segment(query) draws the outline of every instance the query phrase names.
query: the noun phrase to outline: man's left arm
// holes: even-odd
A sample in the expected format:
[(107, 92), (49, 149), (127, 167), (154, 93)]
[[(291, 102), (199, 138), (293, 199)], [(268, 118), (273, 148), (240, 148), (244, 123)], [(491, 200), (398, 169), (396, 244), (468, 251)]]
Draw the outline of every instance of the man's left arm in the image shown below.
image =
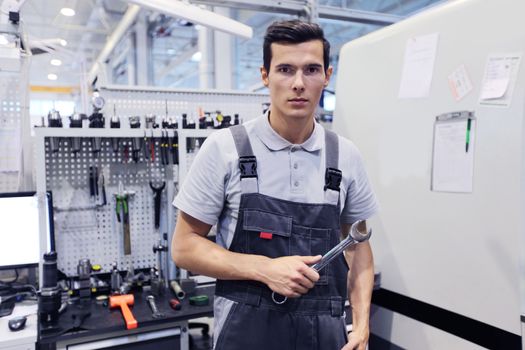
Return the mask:
[[(349, 335), (349, 341), (342, 350), (365, 350), (368, 342), (369, 334), (369, 323), (371, 299), (374, 282), (374, 268), (372, 251), (369, 242), (367, 241), (349, 247), (345, 252), (345, 258), (348, 264), (349, 269), (347, 281), (350, 305), (352, 312), (352, 331)], [(351, 224), (342, 224), (342, 232), (346, 235), (349, 233)], [(362, 232), (367, 232), (365, 220), (358, 229)]]

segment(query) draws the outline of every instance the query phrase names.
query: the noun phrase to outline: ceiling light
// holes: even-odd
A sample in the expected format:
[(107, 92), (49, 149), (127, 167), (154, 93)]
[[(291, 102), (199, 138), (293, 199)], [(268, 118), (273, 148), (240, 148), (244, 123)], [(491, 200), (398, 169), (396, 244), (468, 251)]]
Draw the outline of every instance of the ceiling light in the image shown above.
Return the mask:
[(58, 66), (62, 65), (62, 61), (59, 59), (52, 59), (50, 62), (51, 65)]
[(60, 12), (61, 14), (68, 17), (71, 17), (75, 15), (75, 10), (71, 8), (65, 7), (60, 10)]
[(191, 58), (191, 61), (196, 62), (200, 62), (202, 57), (202, 53), (199, 51), (198, 51), (194, 53)]
[(193, 23), (198, 24), (228, 33), (250, 39), (253, 35), (253, 31), (252, 28), (238, 21), (236, 21), (226, 16), (220, 15), (214, 12), (206, 10), (194, 5), (188, 4), (178, 0), (127, 0), (128, 2), (174, 17), (184, 19)]
[(67, 46), (68, 42), (66, 40), (62, 39), (60, 39), (60, 45), (65, 46)]
[(172, 55), (176, 53), (176, 50), (174, 49), (168, 49), (167, 52), (167, 54)]
[(48, 74), (47, 78), (50, 80), (54, 81), (58, 79), (58, 76), (55, 74), (52, 73)]

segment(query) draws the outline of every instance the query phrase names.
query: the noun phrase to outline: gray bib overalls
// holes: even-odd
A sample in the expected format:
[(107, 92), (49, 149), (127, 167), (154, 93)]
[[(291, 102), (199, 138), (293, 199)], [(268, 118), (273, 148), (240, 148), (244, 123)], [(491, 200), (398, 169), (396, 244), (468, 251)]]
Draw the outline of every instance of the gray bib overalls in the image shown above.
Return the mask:
[[(265, 285), (256, 281), (232, 280), (217, 280), (216, 295), (235, 301), (216, 342), (216, 350), (339, 350), (348, 342), (344, 318), (344, 303), (347, 297), (347, 279), (348, 267), (343, 256), (339, 256), (320, 272), (320, 279), (308, 293), (298, 298), (291, 298), (281, 305), (272, 300), (272, 291)], [(241, 253), (263, 255), (271, 258), (293, 255), (323, 255), (340, 241), (340, 217), (339, 188), (341, 180), (341, 172), (338, 168), (338, 136), (326, 129), (326, 177), (324, 186), (325, 194), (325, 203), (314, 204), (300, 203), (274, 198), (258, 193), (257, 174), (257, 164), (245, 128), (241, 126), (230, 127), (238, 150), (242, 192), (238, 220), (230, 250)]]

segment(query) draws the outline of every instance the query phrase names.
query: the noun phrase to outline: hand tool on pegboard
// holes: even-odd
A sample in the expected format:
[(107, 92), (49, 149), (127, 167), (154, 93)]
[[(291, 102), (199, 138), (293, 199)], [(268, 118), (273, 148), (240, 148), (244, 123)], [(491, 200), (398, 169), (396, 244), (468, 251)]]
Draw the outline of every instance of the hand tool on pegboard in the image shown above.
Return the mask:
[(166, 184), (164, 181), (161, 186), (155, 187), (152, 182), (151, 180), (149, 183), (150, 187), (153, 191), (154, 205), (154, 213), (155, 227), (157, 230), (160, 226), (160, 216), (161, 206), (162, 192), (164, 189)]
[(166, 130), (161, 130), (160, 150), (161, 160), (161, 164), (164, 165), (169, 165), (169, 140), (168, 131)]
[(129, 217), (128, 196), (125, 194), (121, 195), (116, 195), (116, 206), (117, 220), (121, 223), (121, 212), (122, 214), (122, 221), (124, 237), (124, 255), (131, 255), (131, 239), (129, 221)]
[[(119, 128), (120, 128), (120, 119), (116, 114), (116, 107), (114, 104), (114, 115), (111, 117), (110, 122), (110, 128), (114, 129)], [(120, 140), (118, 137), (112, 137), (111, 140), (111, 146), (114, 153), (116, 154), (118, 153)]]
[[(105, 103), (104, 99), (100, 95), (94, 93), (92, 100), (92, 104), (94, 108), (93, 113), (88, 117), (89, 123), (89, 128), (104, 128), (105, 124), (105, 119), (101, 111)], [(101, 137), (92, 137), (91, 140), (92, 151), (95, 158), (99, 155), (101, 148)]]
[(155, 155), (155, 140), (153, 136), (153, 130), (151, 130), (151, 137), (149, 141), (149, 150), (150, 156), (149, 158), (151, 163), (155, 163), (156, 156)]
[[(70, 123), (70, 128), (82, 128), (82, 124), (84, 119), (87, 119), (87, 116), (85, 114), (75, 113), (69, 117)], [(78, 154), (78, 153), (81, 149), (81, 138), (79, 137), (71, 137), (69, 140), (69, 144), (71, 152), (73, 153), (76, 158)]]
[(186, 113), (183, 113), (182, 116), (182, 125), (183, 129), (196, 129), (196, 124), (194, 119), (189, 119)]
[(154, 146), (153, 129), (157, 129), (158, 125), (156, 122), (156, 115), (151, 114), (147, 114), (145, 117), (145, 129), (149, 129), (151, 132), (151, 139), (147, 135), (146, 130), (144, 130), (144, 134), (143, 151), (144, 157), (146, 160), (150, 160), (150, 164), (155, 162)]
[(179, 164), (179, 155), (178, 134), (177, 130), (174, 130), (173, 137), (171, 138), (170, 147), (172, 154), (173, 160), (173, 164), (175, 165)]
[[(63, 126), (61, 117), (59, 112), (53, 109), (48, 114), (48, 127), (55, 128), (62, 128)], [(60, 145), (60, 138), (56, 137), (51, 137), (50, 140), (50, 148), (53, 153), (54, 153), (58, 152)]]
[(94, 198), (96, 202), (97, 200), (98, 202), (98, 194), (99, 196), (98, 188), (99, 174), (98, 167), (96, 166), (90, 166), (89, 169), (89, 180), (90, 196)]
[(107, 204), (107, 200), (105, 186), (105, 177), (102, 171), (100, 174), (100, 178), (102, 197), (102, 201), (100, 205), (104, 206), (105, 205)]
[[(143, 138), (139, 137), (133, 137), (132, 140), (132, 158), (134, 162), (138, 162), (139, 160), (139, 155), (142, 148)], [(136, 129), (140, 128), (141, 125), (140, 116), (131, 116), (133, 117), (129, 117), (130, 128), (132, 129)]]
[(129, 200), (132, 195), (134, 195), (134, 192), (124, 191), (123, 188), (122, 182), (119, 182), (119, 189), (118, 193), (114, 194), (116, 202), (116, 213), (117, 221), (122, 223), (123, 232), (124, 254), (129, 256), (131, 253), (131, 240), (129, 206)]

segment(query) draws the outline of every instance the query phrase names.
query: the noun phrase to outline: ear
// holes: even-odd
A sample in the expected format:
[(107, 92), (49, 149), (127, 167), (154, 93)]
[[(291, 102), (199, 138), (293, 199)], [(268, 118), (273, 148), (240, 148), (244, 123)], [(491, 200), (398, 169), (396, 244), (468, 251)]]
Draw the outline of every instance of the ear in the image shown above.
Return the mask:
[(268, 87), (269, 81), (268, 77), (268, 73), (263, 65), (262, 67), (261, 65), (260, 69), (261, 77), (263, 84), (267, 87)]
[(333, 72), (333, 67), (331, 66), (329, 66), (327, 70), (325, 76), (325, 80), (324, 85), (326, 88), (329, 84), (331, 76)]

